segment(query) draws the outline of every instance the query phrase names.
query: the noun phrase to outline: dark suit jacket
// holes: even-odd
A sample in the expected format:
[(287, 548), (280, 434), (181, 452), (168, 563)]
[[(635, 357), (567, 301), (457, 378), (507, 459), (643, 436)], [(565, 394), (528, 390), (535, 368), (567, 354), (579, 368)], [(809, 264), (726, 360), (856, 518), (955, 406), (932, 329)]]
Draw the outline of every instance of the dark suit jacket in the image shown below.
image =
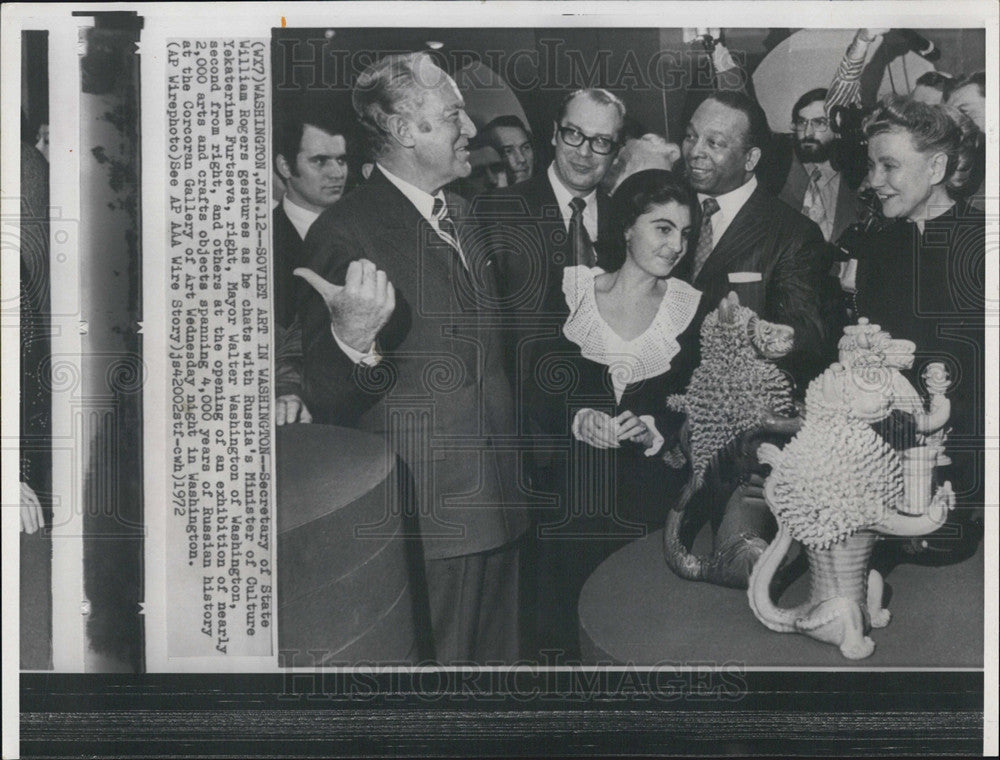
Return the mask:
[(527, 526), (527, 512), (518, 505), (513, 409), (509, 385), (502, 369), (500, 336), (490, 304), (495, 302), (491, 263), (471, 226), (463, 223), (463, 201), (456, 196), (448, 198), (450, 213), (457, 223), (472, 276), (467, 273), (455, 251), (440, 239), (411, 202), (378, 170), (369, 180), (318, 217), (305, 240), (306, 265), (328, 280), (342, 285), (349, 262), (364, 257), (386, 272), (396, 291), (396, 309), (377, 339), (382, 360), (374, 369), (352, 363), (333, 340), (327, 307), (314, 291), (302, 298), (305, 400), (317, 422), (351, 426), (385, 435), (389, 445), (408, 466), (413, 477), (426, 558), (432, 559), (461, 556), (496, 548), (519, 536)]
[[(835, 348), (840, 326), (830, 317), (828, 300), (832, 297), (827, 284), (832, 263), (831, 253), (817, 225), (759, 185), (726, 229), (696, 278), (691, 278), (692, 255), (686, 256), (676, 272), (703, 293), (698, 323), (731, 291), (736, 291), (742, 305), (749, 307), (766, 320), (792, 326), (795, 330), (794, 350), (778, 364), (793, 375), (801, 396), (808, 382), (836, 358)], [(760, 276), (756, 281), (734, 283), (729, 279), (734, 272)], [(692, 240), (689, 249), (694, 251), (698, 241)]]
[[(487, 231), (499, 232), (494, 245), (498, 271), (498, 283), (501, 295), (512, 309), (521, 315), (549, 316), (564, 319), (566, 307), (561, 291), (563, 268), (575, 263), (572, 259), (572, 244), (546, 170), (535, 177), (477, 200), (475, 211)], [(594, 242), (600, 265), (601, 251), (608, 232), (610, 198), (599, 189), (596, 196), (598, 207), (598, 239)]]
[[(515, 386), (521, 433), (558, 435), (566, 409), (531, 408), (531, 399), (538, 398), (536, 369), (543, 357), (561, 348), (561, 329), (569, 312), (562, 291), (563, 268), (575, 263), (572, 258), (572, 244), (546, 170), (535, 177), (476, 200), (474, 211), (482, 229), (489, 236), (496, 264), (498, 288), (506, 326), (505, 369)], [(599, 265), (603, 263), (610, 220), (610, 198), (598, 189), (598, 238), (594, 243)], [(543, 420), (552, 418), (553, 425)]]
[(273, 268), (275, 288), (274, 310), (277, 323), (282, 327), (287, 328), (291, 325), (296, 313), (297, 278), (292, 275), (293, 269), (303, 265), (303, 242), (280, 203), (273, 211), (273, 229), (274, 243)]
[[(830, 241), (835, 242), (847, 227), (856, 222), (858, 218), (857, 187), (851, 185), (846, 174), (841, 171)], [(801, 211), (810, 178), (801, 162), (793, 155), (787, 178), (779, 194), (779, 198), (794, 209)]]

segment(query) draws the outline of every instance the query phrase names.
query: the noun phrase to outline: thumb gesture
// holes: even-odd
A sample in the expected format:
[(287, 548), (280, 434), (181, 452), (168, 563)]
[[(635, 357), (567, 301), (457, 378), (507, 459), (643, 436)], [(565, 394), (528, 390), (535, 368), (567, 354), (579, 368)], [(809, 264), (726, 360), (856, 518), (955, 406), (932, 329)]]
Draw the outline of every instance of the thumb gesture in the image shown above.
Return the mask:
[(302, 278), (321, 296), (329, 311), (333, 331), (342, 342), (360, 352), (370, 351), (379, 331), (391, 317), (395, 307), (395, 292), (384, 271), (377, 269), (373, 263), (365, 259), (359, 259), (350, 263), (346, 272), (345, 285), (339, 286), (329, 282), (310, 269), (300, 268), (293, 270), (293, 274)]
[(345, 286), (339, 286), (327, 281), (312, 270), (307, 268), (297, 268), (293, 270), (293, 274), (305, 280), (313, 289), (317, 291), (329, 308), (331, 303), (335, 302), (337, 297), (345, 288)]

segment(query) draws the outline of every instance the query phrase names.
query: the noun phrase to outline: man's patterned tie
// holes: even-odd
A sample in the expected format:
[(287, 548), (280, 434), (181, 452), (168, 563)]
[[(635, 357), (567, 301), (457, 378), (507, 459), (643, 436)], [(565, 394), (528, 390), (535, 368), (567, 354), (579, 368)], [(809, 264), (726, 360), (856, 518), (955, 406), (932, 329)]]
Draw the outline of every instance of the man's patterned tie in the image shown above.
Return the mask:
[(702, 205), (703, 214), (692, 272), (692, 279), (696, 278), (714, 247), (712, 217), (720, 208), (718, 203), (714, 197), (708, 197), (703, 200)]
[(446, 205), (441, 198), (435, 198), (432, 210), (432, 215), (437, 222), (439, 235), (457, 252), (463, 264), (467, 268), (464, 254), (462, 250), (458, 233), (456, 226), (453, 221), (448, 215), (448, 210)]
[(822, 176), (820, 169), (816, 168), (812, 172), (803, 205), (803, 213), (816, 223), (826, 235), (825, 223), (827, 218), (827, 214), (819, 187), (819, 181)]

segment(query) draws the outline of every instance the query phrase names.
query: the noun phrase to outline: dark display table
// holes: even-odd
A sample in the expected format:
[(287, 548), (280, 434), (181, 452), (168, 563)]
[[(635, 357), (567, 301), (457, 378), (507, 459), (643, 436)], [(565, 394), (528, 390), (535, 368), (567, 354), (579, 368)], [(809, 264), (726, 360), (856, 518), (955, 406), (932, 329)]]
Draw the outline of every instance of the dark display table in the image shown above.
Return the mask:
[[(610, 556), (588, 579), (581, 594), (579, 606), (581, 644), (584, 663), (715, 665), (738, 664), (748, 667), (978, 668), (983, 666), (984, 590), (983, 544), (973, 557), (957, 564), (937, 567), (899, 564), (887, 575), (888, 607), (893, 617), (888, 627), (870, 633), (877, 646), (873, 655), (863, 660), (847, 660), (837, 648), (802, 635), (773, 633), (755, 618), (749, 606), (746, 591), (681, 580), (670, 571), (661, 556), (662, 532), (632, 543)], [(781, 596), (779, 604), (786, 608), (808, 597), (808, 579), (802, 575)]]
[(357, 430), (316, 424), (279, 426), (276, 439), (277, 471), (276, 476), (278, 543), (277, 556), (279, 649), (295, 656), (295, 665), (310, 667), (316, 664), (354, 664), (360, 662), (416, 662), (417, 656), (410, 577), (412, 558), (402, 537), (401, 502), (408, 490), (401, 487), (402, 472), (396, 456), (388, 452), (383, 438)]

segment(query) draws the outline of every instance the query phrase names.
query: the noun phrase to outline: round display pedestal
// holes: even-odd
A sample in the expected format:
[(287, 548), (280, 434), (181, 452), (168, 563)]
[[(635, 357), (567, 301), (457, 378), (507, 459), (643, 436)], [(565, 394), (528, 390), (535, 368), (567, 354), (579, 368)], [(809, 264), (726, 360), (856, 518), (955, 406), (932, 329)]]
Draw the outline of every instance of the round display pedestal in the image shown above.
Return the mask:
[(352, 665), (361, 662), (411, 663), (418, 660), (413, 618), (409, 548), (403, 537), (400, 479), (406, 477), (395, 455), (388, 452), (383, 438), (357, 430), (313, 424), (279, 426), (276, 441), (277, 464), (276, 482), (278, 539), (277, 561), (279, 648), (287, 666)]
[[(871, 634), (877, 645), (874, 654), (861, 662), (846, 661), (835, 647), (801, 636), (771, 632), (753, 616), (745, 591), (682, 580), (670, 571), (662, 558), (662, 531), (632, 543), (610, 556), (586, 581), (579, 602), (581, 648), (584, 664), (627, 664), (650, 667), (657, 664), (768, 667), (960, 668), (982, 667), (984, 572), (982, 543), (973, 557), (945, 567), (900, 563), (887, 576), (886, 607), (893, 613), (890, 625)], [(808, 597), (808, 577), (802, 574), (778, 600), (785, 608)], [(704, 532), (696, 543), (696, 549), (707, 550)]]

